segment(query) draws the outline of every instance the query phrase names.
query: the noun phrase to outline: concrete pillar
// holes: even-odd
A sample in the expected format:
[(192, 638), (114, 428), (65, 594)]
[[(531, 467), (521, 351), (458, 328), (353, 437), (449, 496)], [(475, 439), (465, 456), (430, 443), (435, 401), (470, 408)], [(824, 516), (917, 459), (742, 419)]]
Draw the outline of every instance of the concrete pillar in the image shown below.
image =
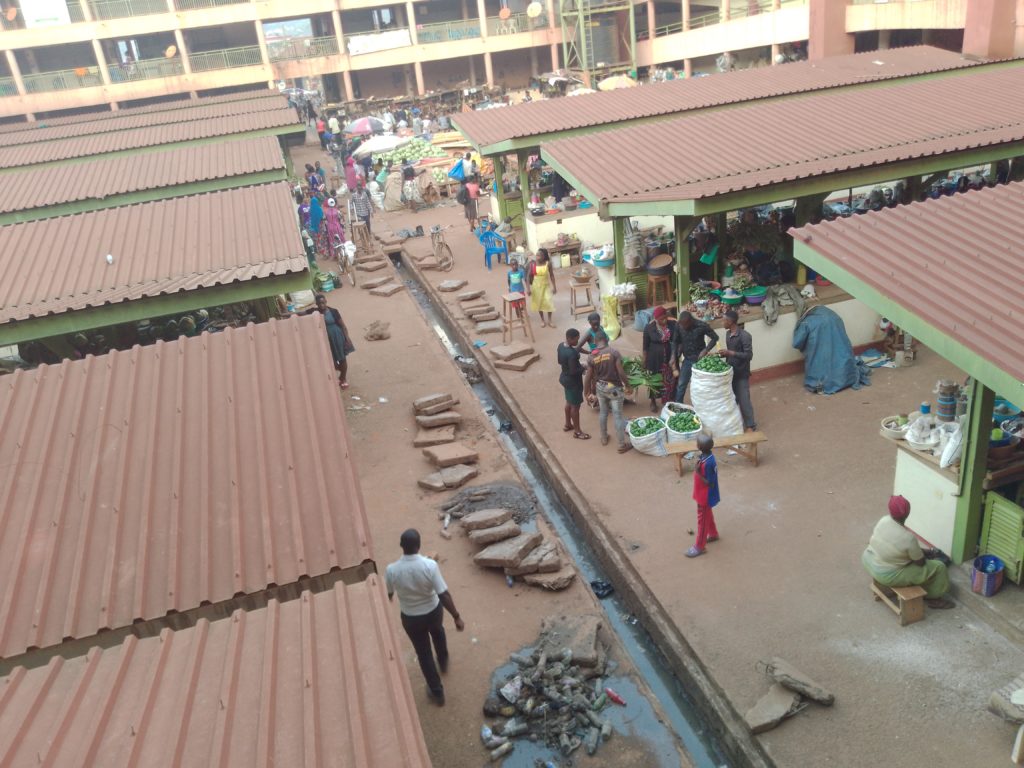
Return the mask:
[(853, 35), (846, 32), (845, 23), (847, 0), (809, 0), (809, 35), (808, 56), (809, 60), (817, 60), (830, 56), (854, 53), (855, 40)]
[(488, 34), (488, 28), (487, 24), (485, 0), (476, 0), (477, 10), (481, 33), (481, 39), (486, 41)]
[(891, 46), (891, 30), (879, 30), (878, 35), (878, 50), (888, 50)]
[(488, 51), (484, 51), (485, 76), (487, 87), (494, 87), (494, 82), (493, 69), (491, 53)]
[(348, 101), (353, 101), (355, 98), (351, 74), (350, 70), (344, 70), (342, 73), (344, 87), (346, 99)]
[(174, 31), (176, 46), (181, 59), (184, 71), (187, 76), (192, 74), (191, 66), (182, 31), (181, 29), (176, 28)]
[(535, 47), (531, 46), (529, 50), (531, 73), (531, 77), (536, 77), (539, 75), (537, 51)]
[(693, 75), (692, 63), (692, 59), (686, 58), (688, 59), (684, 59), (684, 76), (687, 78), (691, 78)]
[(656, 5), (654, 0), (647, 0), (647, 25), (648, 39), (653, 40), (655, 37), (656, 21)]
[(17, 90), (20, 95), (24, 96), (26, 92), (19, 65), (18, 65), (14, 51), (11, 48), (4, 51), (6, 60)]
[(957, 500), (954, 525), (952, 550), (949, 554), (957, 564), (974, 558), (981, 527), (984, 492), (983, 483), (985, 478), (991, 428), (991, 417), (996, 394), (975, 379), (970, 384), (967, 433), (964, 437), (960, 469), (961, 493)]
[(109, 71), (103, 50), (99, 40), (93, 38), (92, 43), (94, 55), (96, 59), (102, 82), (104, 86), (111, 86), (111, 81)]
[(967, 56), (974, 56), (982, 58), (1008, 58), (1014, 56), (1015, 30), (1017, 25), (1014, 0), (971, 0), (967, 4), (962, 53)]
[(777, 64), (777, 59), (781, 51), (781, 47), (778, 43), (773, 43), (771, 47), (771, 65), (773, 66)]
[[(169, 13), (173, 14), (177, 13), (174, 0), (166, 0), (167, 7)], [(83, 7), (87, 5), (88, 0), (81, 0)]]
[(255, 25), (256, 33), (261, 56), (261, 60), (264, 66), (269, 66), (269, 56), (263, 26), (261, 20), (256, 20)]
[(731, 12), (731, 4), (730, 0), (720, 0), (720, 21), (725, 22), (729, 21)]
[(346, 49), (344, 41), (344, 36), (340, 11), (336, 9), (331, 10), (332, 20), (332, 25), (334, 30), (334, 34), (337, 42), (339, 53), (346, 54)]
[[(549, 26), (549, 30), (555, 31), (559, 27), (554, 5), (554, 0), (547, 0), (546, 8)], [(554, 42), (550, 44), (551, 71), (557, 71), (560, 67), (560, 60), (559, 45)]]
[(421, 62), (417, 61), (413, 64), (417, 95), (422, 96), (426, 94), (423, 71)]
[[(89, 4), (88, 0), (81, 0), (79, 2), (84, 22), (88, 23), (94, 21), (91, 7)], [(173, 0), (168, 0), (168, 2), (173, 2)]]
[(411, 73), (411, 66), (407, 64), (402, 67), (405, 86), (405, 95), (413, 95), (414, 79)]
[(683, 31), (689, 30), (691, 26), (691, 9), (689, 0), (682, 0), (681, 6), (682, 14), (682, 25)]
[(416, 20), (415, 9), (411, 0), (406, 0), (405, 7), (405, 13), (409, 28), (411, 41), (414, 46), (418, 45), (418, 36), (416, 26)]
[(469, 65), (470, 87), (477, 87), (477, 73), (475, 61), (475, 56), (469, 56)]

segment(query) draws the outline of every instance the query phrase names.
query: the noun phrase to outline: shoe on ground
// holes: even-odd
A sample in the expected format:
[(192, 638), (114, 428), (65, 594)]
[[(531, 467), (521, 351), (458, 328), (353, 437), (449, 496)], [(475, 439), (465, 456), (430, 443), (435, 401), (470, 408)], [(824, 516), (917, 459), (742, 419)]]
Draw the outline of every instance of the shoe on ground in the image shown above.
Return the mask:
[(429, 700), (434, 704), (440, 707), (445, 705), (445, 698), (444, 693), (436, 694), (428, 689), (427, 694)]
[(633, 445), (630, 443), (620, 444), (617, 450), (619, 454), (623, 454), (633, 449)]
[(705, 554), (705, 549), (698, 549), (694, 547), (691, 547), (686, 551), (685, 556), (688, 558), (694, 558)]

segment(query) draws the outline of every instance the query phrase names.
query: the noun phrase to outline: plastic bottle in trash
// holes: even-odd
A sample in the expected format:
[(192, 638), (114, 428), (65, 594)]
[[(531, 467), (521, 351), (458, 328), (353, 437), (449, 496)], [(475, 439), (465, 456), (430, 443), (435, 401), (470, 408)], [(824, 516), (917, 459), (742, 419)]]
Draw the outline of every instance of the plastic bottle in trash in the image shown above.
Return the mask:
[(480, 735), (482, 740), (485, 744), (492, 739), (494, 735), (492, 729), (488, 725), (484, 724), (481, 729)]
[(609, 687), (604, 688), (605, 693), (612, 702), (621, 706), (626, 706), (626, 703), (622, 697)]
[(506, 583), (509, 588), (512, 588), (514, 585), (514, 579), (511, 575), (507, 575), (506, 578)]

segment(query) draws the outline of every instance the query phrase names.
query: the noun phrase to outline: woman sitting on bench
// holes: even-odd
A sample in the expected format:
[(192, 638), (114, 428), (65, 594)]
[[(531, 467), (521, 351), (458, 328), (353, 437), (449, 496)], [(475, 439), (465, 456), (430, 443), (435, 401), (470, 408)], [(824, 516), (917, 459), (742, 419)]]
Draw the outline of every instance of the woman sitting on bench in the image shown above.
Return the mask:
[(953, 608), (954, 603), (945, 597), (950, 585), (948, 573), (945, 564), (938, 560), (926, 558), (915, 536), (904, 527), (910, 512), (910, 502), (900, 495), (891, 497), (888, 504), (889, 515), (884, 517), (876, 524), (868, 546), (862, 556), (862, 564), (871, 576), (882, 585), (890, 587), (919, 586), (926, 590), (926, 605), (935, 609)]

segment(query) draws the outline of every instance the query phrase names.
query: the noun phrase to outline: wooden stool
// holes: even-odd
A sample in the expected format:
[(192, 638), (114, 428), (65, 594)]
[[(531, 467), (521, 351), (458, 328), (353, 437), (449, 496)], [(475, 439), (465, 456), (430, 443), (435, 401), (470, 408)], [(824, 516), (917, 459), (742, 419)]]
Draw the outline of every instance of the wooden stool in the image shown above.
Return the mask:
[[(618, 299), (617, 306), (617, 311), (620, 327), (625, 327), (625, 317), (628, 316), (635, 319), (636, 307), (636, 299), (632, 297), (624, 297)], [(628, 312), (625, 310), (628, 306)]]
[[(654, 307), (663, 304), (673, 304), (675, 303), (672, 275), (663, 275), (661, 276), (650, 276), (648, 279), (648, 305)], [(663, 295), (663, 299), (659, 300), (658, 296), (659, 288)]]
[(594, 286), (589, 282), (582, 284), (570, 281), (570, 312), (573, 318), (575, 318), (582, 314), (588, 314), (597, 310), (597, 308), (593, 300), (591, 291)]
[(361, 221), (356, 221), (351, 223), (351, 236), (352, 241), (356, 246), (359, 253), (372, 253), (374, 250), (372, 238), (365, 223)]
[(917, 586), (895, 587), (888, 587), (872, 579), (871, 589), (875, 601), (882, 601), (897, 614), (901, 627), (920, 621), (925, 618), (924, 599), (926, 592), (922, 587)]
[[(519, 328), (523, 330), (524, 337), (528, 336), (531, 341), (535, 341), (525, 303), (525, 295), (518, 292), (513, 292), (502, 296), (503, 303), (502, 312), (502, 336), (503, 344), (507, 344), (512, 341), (514, 329)], [(517, 305), (520, 310), (517, 312)]]

